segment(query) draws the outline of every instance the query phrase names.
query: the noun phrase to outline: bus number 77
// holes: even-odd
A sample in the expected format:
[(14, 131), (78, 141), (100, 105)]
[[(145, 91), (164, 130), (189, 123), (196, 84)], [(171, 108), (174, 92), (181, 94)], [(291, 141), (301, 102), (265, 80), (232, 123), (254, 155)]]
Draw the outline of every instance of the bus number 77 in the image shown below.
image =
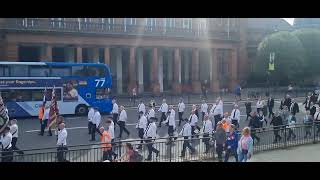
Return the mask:
[[(102, 79), (97, 79), (95, 80), (96, 84), (96, 87), (99, 87), (99, 83), (101, 88), (102, 86), (103, 88), (103, 86), (105, 82), (105, 78), (100, 78)], [(100, 82), (101, 82), (102, 83), (100, 83)]]

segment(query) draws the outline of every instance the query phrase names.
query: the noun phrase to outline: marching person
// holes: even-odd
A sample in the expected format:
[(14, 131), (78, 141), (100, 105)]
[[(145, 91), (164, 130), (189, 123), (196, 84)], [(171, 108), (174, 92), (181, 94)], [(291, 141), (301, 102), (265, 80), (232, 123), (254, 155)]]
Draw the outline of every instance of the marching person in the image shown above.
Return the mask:
[(99, 112), (97, 107), (94, 107), (94, 114), (92, 120), (91, 138), (90, 142), (91, 141), (96, 141), (95, 136), (96, 132), (97, 132), (101, 121), (101, 117), (100, 112)]
[(257, 128), (258, 130), (261, 126), (261, 124), (259, 118), (257, 116), (257, 112), (252, 112), (251, 116), (253, 117), (250, 119), (249, 126), (251, 129), (252, 138), (255, 139), (257, 139), (258, 143), (260, 142), (260, 138), (256, 135)]
[(201, 108), (202, 116), (202, 122), (203, 122), (205, 114), (208, 112), (208, 106), (206, 102), (204, 101), (206, 100), (202, 100)]
[(148, 121), (143, 112), (144, 111), (140, 111), (140, 117), (139, 121), (136, 126), (136, 127), (138, 130), (138, 136), (141, 140), (139, 145), (137, 149), (142, 149), (143, 140), (143, 136), (147, 126), (148, 122)]
[(194, 111), (196, 116), (199, 118), (198, 108), (197, 105), (192, 105), (192, 111)]
[(253, 152), (253, 140), (250, 134), (250, 129), (251, 128), (247, 127), (242, 130), (242, 136), (239, 141), (238, 144), (237, 155), (238, 153), (238, 161), (241, 162), (245, 162), (248, 160), (246, 159), (251, 159)]
[(273, 117), (274, 113), (273, 114), (274, 103), (274, 99), (271, 95), (268, 99), (267, 104), (269, 112), (269, 113), (268, 117), (271, 118), (269, 117)]
[(93, 107), (89, 107), (88, 118), (88, 134), (91, 134), (92, 125), (92, 121), (94, 114), (94, 108)]
[(163, 99), (163, 102), (161, 106), (158, 111), (161, 112), (161, 116), (159, 126), (160, 128), (161, 126), (162, 121), (165, 121), (166, 119), (166, 114), (168, 111), (168, 106), (166, 102), (166, 99)]
[(272, 121), (271, 119), (270, 125), (273, 125), (273, 129), (275, 138), (273, 143), (277, 143), (278, 142), (278, 138), (280, 142), (282, 138), (279, 134), (280, 128), (283, 128), (280, 126), (283, 126), (283, 121), (280, 115), (280, 112), (276, 112), (275, 116), (273, 116)]
[[(47, 126), (47, 125), (49, 118), (50, 105), (46, 105), (45, 108), (43, 117), (41, 122), (42, 122), (41, 130), (39, 134), (39, 135), (43, 136), (44, 135), (44, 131)], [(49, 134), (50, 136), (50, 131)]]
[(178, 105), (178, 109), (179, 123), (179, 127), (181, 125), (181, 121), (183, 121), (183, 116), (182, 118), (185, 109), (185, 105), (182, 98), (180, 98), (180, 101)]
[(12, 142), (12, 134), (10, 132), (10, 127), (5, 127), (3, 133), (3, 135), (2, 133), (0, 139), (2, 154), (1, 152), (2, 160), (1, 162), (11, 162), (13, 161), (13, 157)]
[(118, 106), (116, 102), (116, 99), (114, 99), (112, 100), (113, 108), (111, 112), (111, 113), (113, 116), (113, 120), (115, 127), (118, 123), (117, 122), (118, 120), (119, 110)]
[(234, 155), (236, 162), (238, 162), (237, 147), (238, 149), (238, 141), (239, 139), (238, 134), (237, 134), (235, 125), (232, 124), (230, 128), (230, 133), (227, 135), (226, 146), (225, 161), (223, 162), (228, 162), (229, 158), (229, 155), (232, 154)]
[(210, 148), (209, 141), (210, 143), (210, 135), (211, 135), (213, 131), (213, 127), (212, 123), (209, 119), (209, 114), (208, 116), (207, 112), (204, 118), (203, 129), (202, 127), (203, 135), (203, 141), (205, 145), (205, 153), (208, 153)]
[(169, 126), (168, 127), (169, 142), (167, 144), (173, 143), (172, 142), (172, 137), (174, 136), (174, 132), (176, 128), (175, 119), (175, 112), (172, 105), (170, 107), (170, 111), (169, 109), (168, 114), (167, 120), (163, 123), (168, 123)]
[(115, 137), (114, 132), (114, 124), (112, 118), (113, 117), (108, 117), (108, 119), (106, 121), (106, 129), (104, 130), (108, 131), (109, 135), (110, 133), (111, 139), (111, 146), (112, 144), (111, 151), (111, 155), (115, 157), (114, 158), (115, 160), (118, 156), (119, 155), (115, 153), (114, 150), (113, 146), (115, 145), (114, 141)]
[[(138, 106), (138, 115), (141, 115), (140, 112), (143, 112), (144, 115), (146, 112), (146, 108), (143, 102), (143, 100), (140, 100), (140, 104)], [(140, 119), (140, 116), (139, 117)]]
[(237, 104), (234, 106), (234, 108), (231, 113), (231, 123), (234, 124), (237, 129), (239, 128), (240, 116), (240, 111)]
[(283, 106), (282, 115), (283, 125), (287, 125), (288, 121), (287, 120), (290, 114), (290, 113), (287, 106)]
[(310, 109), (310, 113), (313, 117), (315, 115), (317, 107), (316, 109), (316, 107), (314, 103), (312, 102), (309, 104), (311, 105)]
[(67, 140), (66, 142), (67, 136), (67, 132), (65, 128), (65, 123), (60, 123), (59, 126), (58, 136), (57, 145), (58, 146), (57, 151), (57, 156), (58, 162), (67, 162), (67, 161), (64, 156), (65, 152), (66, 151), (68, 150), (67, 145)]
[(216, 130), (217, 123), (220, 121), (221, 121), (223, 113), (222, 104), (221, 104), (219, 99), (218, 99), (215, 104), (212, 108), (213, 108), (212, 110), (214, 118), (214, 130)]
[(124, 108), (124, 106), (120, 106), (120, 114), (118, 122), (120, 129), (120, 133), (118, 138), (120, 138), (121, 140), (123, 131), (125, 131), (127, 133), (127, 137), (129, 137), (130, 133), (125, 126), (126, 124), (127, 118), (127, 114)]
[(267, 120), (263, 113), (262, 112), (261, 110), (258, 114), (258, 118), (260, 122), (261, 123), (260, 128), (263, 128), (264, 131), (265, 127), (264, 129), (263, 127), (263, 125), (264, 121), (267, 127)]
[(184, 158), (185, 156), (186, 149), (187, 147), (190, 151), (191, 149), (191, 154), (194, 154), (195, 152), (195, 148), (190, 145), (190, 138), (192, 135), (190, 123), (187, 120), (183, 127), (180, 133), (178, 134), (182, 136), (183, 136), (184, 139), (183, 144), (183, 148), (181, 152), (181, 156), (180, 157)]
[(10, 122), (11, 126), (10, 127), (10, 132), (12, 135), (12, 150), (17, 152), (18, 154), (23, 155), (24, 153), (23, 151), (19, 150), (18, 146), (17, 148), (16, 145), (16, 144), (18, 140), (18, 128), (17, 121), (16, 119), (12, 119)]
[(223, 148), (225, 144), (226, 140), (226, 133), (223, 127), (222, 126), (222, 122), (218, 122), (217, 124), (217, 128), (215, 134), (216, 147), (216, 151), (218, 155), (218, 158), (219, 162), (222, 162), (222, 158)]
[(261, 97), (262, 96), (260, 96), (256, 104), (257, 112), (258, 114), (261, 110), (262, 112), (262, 109), (264, 105), (264, 103)]
[(293, 99), (292, 98), (292, 102), (290, 106), (290, 113), (292, 113), (295, 117), (296, 113), (299, 113), (299, 107), (297, 102)]
[(250, 103), (250, 98), (247, 98), (247, 102), (245, 102), (246, 112), (247, 115), (246, 120), (247, 121), (249, 117), (251, 117), (250, 113), (252, 112), (251, 101)]
[(155, 121), (155, 118), (153, 117), (152, 116), (149, 120), (150, 122), (146, 129), (144, 134), (144, 138), (146, 138), (145, 142), (147, 143), (148, 151), (148, 158), (145, 160), (150, 161), (152, 157), (152, 152), (156, 153), (156, 157), (158, 157), (160, 152), (160, 151), (154, 148), (153, 146), (153, 142), (156, 137), (157, 127), (154, 121)]
[(156, 108), (150, 105), (149, 106), (149, 111), (148, 109), (147, 119), (149, 120), (151, 118), (155, 118), (156, 121), (155, 113), (155, 111), (154, 108)]
[(304, 106), (305, 104), (305, 109), (306, 111), (310, 110), (311, 104), (311, 97), (309, 93), (308, 95), (303, 103)]
[(198, 118), (195, 114), (195, 111), (193, 110), (192, 109), (191, 114), (189, 118), (189, 119), (190, 124), (191, 128), (192, 139), (196, 133), (195, 132), (196, 127), (199, 131), (201, 129), (197, 126)]
[(104, 129), (104, 127), (100, 127), (99, 130), (101, 135), (100, 139), (101, 143), (101, 147), (103, 152), (103, 161), (108, 160), (111, 162), (112, 160), (112, 151), (111, 136), (109, 132)]
[(292, 102), (292, 101), (289, 94), (287, 94), (285, 100), (284, 101), (284, 105), (288, 107), (289, 110)]

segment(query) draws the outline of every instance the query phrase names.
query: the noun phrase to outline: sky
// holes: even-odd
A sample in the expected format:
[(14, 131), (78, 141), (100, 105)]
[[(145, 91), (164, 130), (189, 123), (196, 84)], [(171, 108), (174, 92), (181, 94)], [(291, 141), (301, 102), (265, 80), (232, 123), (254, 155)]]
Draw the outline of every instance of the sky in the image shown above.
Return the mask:
[(293, 25), (294, 18), (282, 18), (285, 20), (290, 24)]

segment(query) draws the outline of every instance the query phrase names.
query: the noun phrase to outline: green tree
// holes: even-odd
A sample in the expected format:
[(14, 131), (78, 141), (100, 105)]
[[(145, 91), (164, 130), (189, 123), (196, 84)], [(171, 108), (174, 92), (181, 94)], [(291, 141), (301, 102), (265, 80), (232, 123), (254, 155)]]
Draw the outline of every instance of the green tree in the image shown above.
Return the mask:
[(269, 60), (269, 56), (270, 52), (275, 52), (275, 70), (271, 74), (271, 79), (281, 84), (287, 84), (290, 82), (298, 82), (303, 79), (304, 68), (305, 52), (304, 48), (300, 40), (289, 32), (284, 31), (282, 32), (278, 32), (265, 37), (258, 47), (258, 57), (255, 66), (254, 76), (265, 80), (267, 75)]
[(306, 68), (305, 73), (304, 71), (305, 76), (312, 77), (308, 79), (312, 79), (318, 76), (320, 64), (320, 30), (316, 29), (310, 29), (301, 29), (293, 31), (291, 34), (295, 36), (299, 39), (303, 46), (305, 50), (306, 56), (306, 60), (305, 65), (306, 63)]

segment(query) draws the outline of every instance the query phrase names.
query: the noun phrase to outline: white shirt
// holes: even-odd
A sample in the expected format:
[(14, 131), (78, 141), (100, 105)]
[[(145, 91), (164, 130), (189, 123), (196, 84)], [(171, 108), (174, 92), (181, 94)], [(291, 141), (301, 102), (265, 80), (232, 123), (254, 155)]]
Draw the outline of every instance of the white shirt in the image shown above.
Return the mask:
[(236, 119), (239, 123), (240, 119), (240, 110), (238, 109), (233, 109), (231, 113), (231, 114), (230, 118), (232, 119)]
[(203, 112), (207, 112), (208, 110), (208, 106), (205, 102), (204, 104), (201, 104), (201, 111)]
[(155, 123), (156, 122), (151, 122), (153, 123), (149, 123), (149, 124), (146, 130), (145, 131), (145, 135), (143, 135), (147, 138), (156, 138), (156, 135), (157, 127)]
[(190, 115), (189, 120), (189, 122), (191, 126), (195, 126), (198, 121), (198, 117), (194, 114), (192, 115)]
[(222, 105), (220, 104), (216, 105), (216, 104), (212, 107), (212, 111), (214, 116), (218, 115), (222, 115), (223, 113)]
[(119, 113), (119, 109), (117, 104), (115, 103), (114, 102), (112, 112), (110, 113), (114, 114), (118, 114)]
[[(319, 121), (320, 120), (320, 114), (319, 113), (320, 113), (320, 112), (316, 112), (315, 111), (314, 117), (314, 121), (318, 121), (317, 120)], [(318, 116), (318, 118), (316, 117)], [(319, 114), (319, 117), (318, 115)]]
[(88, 121), (91, 122), (92, 122), (92, 121), (94, 114), (94, 110), (95, 109), (91, 108), (88, 113)]
[(186, 105), (182, 102), (178, 104), (178, 112), (184, 112), (185, 106)]
[(155, 117), (155, 112), (153, 108), (152, 107), (149, 111), (147, 116), (149, 120), (151, 117)]
[(159, 109), (158, 111), (160, 111), (166, 113), (168, 112), (168, 105), (165, 103), (163, 103)]
[(50, 108), (46, 108), (48, 109), (45, 109), (44, 113), (43, 120), (49, 120), (49, 114)]
[(119, 121), (121, 121), (126, 122), (127, 118), (127, 114), (125, 110), (123, 110), (120, 112)]
[(57, 144), (58, 146), (62, 145), (66, 146), (67, 144), (66, 140), (67, 138), (67, 132), (65, 128), (63, 129), (58, 131), (58, 137)]
[(138, 105), (138, 112), (141, 112), (142, 111), (144, 115), (146, 111), (145, 107), (146, 106), (142, 103)]
[(178, 134), (181, 135), (184, 137), (190, 137), (192, 135), (191, 132), (191, 127), (189, 123), (186, 123), (183, 127), (180, 133)]
[(213, 129), (213, 126), (211, 121), (209, 120), (205, 120), (203, 126), (203, 130), (202, 128), (203, 132), (204, 133), (208, 133), (208, 134), (212, 133)]
[(12, 139), (12, 135), (9, 131), (7, 134), (5, 134), (4, 138), (2, 134), (0, 140), (0, 141), (2, 144), (2, 149), (9, 149), (12, 145), (11, 146)]
[(99, 111), (97, 111), (96, 113), (95, 111), (93, 118), (92, 119), (92, 123), (96, 125), (97, 128), (100, 124), (101, 120), (101, 116)]
[(173, 126), (175, 128), (176, 127), (175, 118), (175, 112), (172, 108), (171, 110), (170, 113), (171, 111), (170, 116), (168, 116), (166, 121), (163, 123), (167, 123), (169, 120), (169, 126)]
[(17, 124), (12, 124), (14, 125), (10, 126), (10, 132), (12, 135), (12, 137), (14, 137), (18, 138), (18, 128)]
[(221, 114), (223, 114), (223, 101), (221, 100), (220, 99), (219, 104), (221, 107)]
[(262, 99), (261, 101), (257, 101), (256, 106), (258, 108), (263, 108), (264, 103)]
[(111, 139), (114, 139), (115, 135), (114, 137), (114, 124), (112, 120), (111, 123), (108, 130), (107, 130), (111, 137)]
[(148, 121), (147, 120), (146, 116), (142, 115), (139, 120), (138, 124), (137, 124), (136, 128), (143, 128), (145, 130), (147, 126)]

